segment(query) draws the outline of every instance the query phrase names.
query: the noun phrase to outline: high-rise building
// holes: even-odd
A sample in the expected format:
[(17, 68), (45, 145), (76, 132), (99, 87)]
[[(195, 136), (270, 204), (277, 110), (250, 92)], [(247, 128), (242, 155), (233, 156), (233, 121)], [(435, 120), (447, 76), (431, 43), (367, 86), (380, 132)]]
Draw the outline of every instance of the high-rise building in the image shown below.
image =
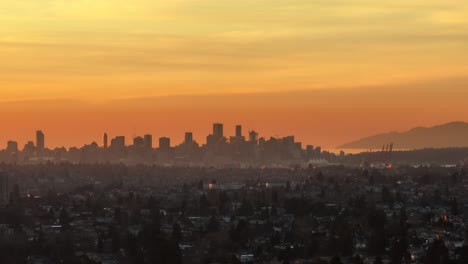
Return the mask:
[(215, 123), (214, 125), (213, 123), (213, 135), (215, 139), (220, 139), (224, 136), (223, 131), (223, 124), (219, 123)]
[(240, 125), (236, 125), (235, 131), (236, 133), (235, 132), (236, 137), (242, 137), (242, 126)]
[(111, 140), (111, 148), (118, 150), (121, 150), (125, 149), (125, 136), (118, 136)]
[(9, 190), (8, 175), (5, 173), (1, 171), (0, 172), (0, 205), (7, 205), (9, 202)]
[(18, 143), (15, 141), (8, 141), (7, 144), (7, 149), (6, 149), (8, 154), (10, 155), (18, 152)]
[(189, 144), (193, 142), (193, 133), (191, 132), (186, 132), (185, 135), (185, 139), (184, 143), (187, 144)]
[(321, 147), (319, 146), (315, 148), (315, 151), (317, 155), (321, 155), (322, 151)]
[(103, 145), (104, 149), (107, 149), (108, 147), (108, 137), (107, 133), (104, 133), (103, 140)]
[(295, 137), (293, 136), (289, 136), (282, 138), (282, 141), (284, 145), (286, 145), (290, 146), (294, 145), (295, 141)]
[(258, 133), (254, 131), (250, 131), (249, 134), (249, 142), (256, 144), (258, 143)]
[(137, 138), (136, 136), (133, 140), (133, 146), (138, 147), (144, 147), (145, 145), (144, 138), (139, 136)]
[(43, 151), (45, 147), (45, 138), (44, 133), (40, 130), (39, 129), (36, 133), (36, 147), (38, 151)]
[(308, 158), (310, 158), (314, 157), (314, 146), (312, 145), (307, 145), (306, 148), (306, 153)]
[(23, 149), (23, 153), (25, 153), (27, 155), (31, 155), (33, 154), (35, 150), (35, 146), (33, 141), (28, 141), (25, 145)]
[(149, 150), (152, 149), (153, 145), (153, 139), (152, 135), (148, 134), (147, 134), (145, 135), (144, 136), (144, 147)]
[(170, 149), (170, 138), (165, 137), (161, 137), (160, 139), (159, 137), (159, 149), (163, 151), (169, 151)]

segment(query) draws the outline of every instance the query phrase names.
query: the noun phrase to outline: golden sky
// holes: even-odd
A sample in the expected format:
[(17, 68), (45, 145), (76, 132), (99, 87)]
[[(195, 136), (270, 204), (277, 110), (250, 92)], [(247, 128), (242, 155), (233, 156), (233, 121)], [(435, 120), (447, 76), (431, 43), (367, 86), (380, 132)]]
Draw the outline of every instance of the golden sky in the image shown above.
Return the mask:
[[(468, 3), (464, 0), (400, 0), (386, 1), (364, 0), (69, 0), (1, 0), (0, 6), (0, 116), (10, 115), (3, 122), (6, 128), (0, 135), (0, 147), (8, 138), (15, 138), (22, 143), (33, 135), (36, 128), (48, 131), (50, 146), (82, 144), (90, 140), (99, 140), (102, 130), (129, 135), (136, 128), (159, 135), (168, 126), (167, 135), (177, 137), (184, 132), (184, 122), (200, 120), (187, 128), (201, 134), (208, 131), (212, 122), (245, 123), (269, 135), (295, 133), (308, 143), (322, 142), (329, 146), (372, 133), (404, 129), (417, 125), (430, 125), (455, 119), (468, 121), (468, 108), (451, 103), (466, 95), (468, 64)], [(173, 100), (171, 120), (158, 119), (156, 114), (166, 108), (152, 105), (144, 110), (129, 107), (127, 99), (161, 97), (178, 98)], [(398, 106), (406, 104), (400, 95), (404, 89), (412, 90), (413, 105), (424, 113), (434, 113), (409, 119)], [(64, 126), (73, 127), (71, 117), (65, 113), (75, 113), (82, 122), (95, 118), (79, 135), (64, 135)], [(335, 132), (348, 125), (351, 115), (373, 123), (351, 128), (352, 133), (346, 134)], [(390, 123), (375, 121), (385, 113), (378, 104), (388, 99), (389, 111), (396, 113)], [(212, 109), (206, 110), (183, 107), (203, 95)], [(243, 99), (236, 95), (236, 105), (227, 94), (254, 94), (257, 101), (242, 106)], [(319, 104), (321, 108), (307, 106), (321, 90), (330, 92)], [(294, 91), (307, 91), (302, 110), (297, 110)], [(312, 115), (320, 116), (321, 126), (301, 124), (300, 120)], [(134, 123), (134, 116), (149, 112), (146, 117), (152, 125)], [(433, 91), (431, 99), (418, 99), (429, 85)], [(269, 115), (272, 110), (285, 117), (282, 125)], [(282, 96), (264, 96), (277, 92), (295, 99), (282, 101)], [(341, 103), (343, 89), (354, 91)], [(269, 106), (258, 110), (254, 106), (261, 100)], [(389, 97), (380, 99), (375, 90), (384, 92)], [(344, 107), (348, 110), (334, 116), (333, 111)], [(251, 108), (256, 109), (256, 115), (250, 113)], [(451, 91), (454, 82), (457, 92)], [(376, 94), (367, 97), (369, 90)], [(220, 101), (226, 104), (209, 104)], [(437, 104), (428, 106), (429, 101)]]

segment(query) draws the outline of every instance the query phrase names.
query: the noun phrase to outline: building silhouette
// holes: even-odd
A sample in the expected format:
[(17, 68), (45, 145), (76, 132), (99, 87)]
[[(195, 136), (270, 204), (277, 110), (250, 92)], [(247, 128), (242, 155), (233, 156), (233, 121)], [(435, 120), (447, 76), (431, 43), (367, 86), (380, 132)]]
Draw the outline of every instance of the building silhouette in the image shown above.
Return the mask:
[(18, 143), (15, 141), (8, 141), (7, 144), (7, 153), (10, 155), (18, 152)]
[(111, 140), (111, 148), (115, 150), (124, 150), (125, 148), (125, 136), (118, 136)]
[(255, 146), (258, 142), (258, 133), (254, 131), (250, 131), (249, 134), (249, 142), (255, 144)]
[(235, 132), (236, 132), (235, 135), (237, 137), (242, 137), (242, 126), (240, 125), (236, 125)]
[(39, 129), (36, 133), (36, 147), (39, 152), (43, 152), (43, 151), (45, 147), (45, 137), (44, 133), (40, 130)]
[(104, 149), (107, 149), (108, 147), (108, 137), (107, 133), (104, 133), (103, 140), (103, 145)]
[(184, 142), (185, 144), (189, 144), (193, 142), (193, 133), (191, 132), (186, 132), (185, 134), (185, 138)]
[(170, 149), (170, 138), (166, 137), (163, 137), (159, 138), (159, 149), (162, 151), (169, 151)]
[(153, 139), (152, 135), (148, 134), (144, 135), (144, 145), (145, 149), (150, 150), (152, 149), (153, 145)]
[(223, 124), (219, 123), (215, 123), (214, 125), (213, 123), (213, 136), (215, 140), (219, 140), (220, 139), (224, 136), (223, 131)]
[(134, 147), (143, 148), (145, 146), (145, 142), (143, 137), (138, 136), (138, 137), (133, 138), (133, 145)]
[(255, 131), (249, 131), (245, 137), (242, 133), (242, 125), (234, 126), (233, 136), (225, 137), (223, 123), (214, 123), (212, 133), (207, 136), (206, 144), (199, 144), (194, 140), (192, 132), (185, 132), (184, 141), (171, 147), (170, 137), (159, 137), (159, 148), (153, 151), (153, 138), (151, 134), (134, 137), (133, 142), (127, 146), (125, 136), (118, 136), (109, 141), (108, 133), (104, 133), (102, 139), (102, 145), (95, 142), (87, 144), (80, 148), (72, 147), (68, 150), (64, 148), (46, 149), (44, 142), (44, 134), (41, 130), (36, 131), (36, 144), (30, 141), (25, 145), (23, 150), (19, 151), (17, 142), (8, 140), (6, 150), (0, 150), (0, 162), (6, 162), (12, 164), (31, 164), (45, 162), (63, 161), (78, 162), (121, 162), (131, 164), (143, 163), (148, 164), (156, 164), (160, 161), (170, 165), (179, 164), (236, 164), (240, 166), (253, 165), (262, 163), (283, 164), (292, 164), (296, 162), (324, 157), (327, 153), (322, 153), (321, 148), (309, 145), (303, 150), (301, 142), (296, 142), (294, 135), (283, 137), (259, 138), (259, 134)]
[(0, 205), (7, 205), (9, 202), (9, 188), (8, 175), (5, 173), (1, 171), (0, 172)]

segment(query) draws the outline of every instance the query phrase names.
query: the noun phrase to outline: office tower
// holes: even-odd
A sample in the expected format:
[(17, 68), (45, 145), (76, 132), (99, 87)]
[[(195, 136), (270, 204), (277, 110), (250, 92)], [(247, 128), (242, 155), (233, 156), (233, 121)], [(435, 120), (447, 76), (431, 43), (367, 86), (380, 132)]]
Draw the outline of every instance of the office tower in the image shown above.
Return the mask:
[(321, 155), (322, 151), (321, 147), (319, 146), (317, 147), (316, 147), (315, 151), (317, 155)]
[(213, 135), (215, 139), (220, 139), (224, 136), (223, 133), (223, 124), (219, 123), (215, 123), (214, 125), (213, 123)]
[(254, 131), (250, 131), (249, 134), (249, 142), (256, 144), (257, 144), (258, 140), (258, 133)]
[(34, 142), (30, 141), (28, 141), (25, 145), (23, 149), (23, 152), (28, 155), (30, 155), (34, 153), (35, 149)]
[(290, 145), (288, 146), (294, 145), (295, 141), (295, 140), (294, 136), (289, 136), (282, 138), (282, 141), (284, 145)]
[(15, 141), (8, 141), (7, 144), (7, 153), (10, 154), (10, 155), (18, 152), (18, 143)]
[(9, 193), (8, 178), (7, 174), (1, 171), (0, 172), (0, 205), (7, 205), (9, 202)]
[(236, 137), (242, 137), (242, 126), (240, 125), (236, 125), (236, 131), (235, 129), (236, 133)]
[(169, 151), (170, 149), (170, 138), (165, 137), (161, 137), (160, 139), (159, 137), (159, 149), (165, 151)]
[(144, 136), (144, 147), (149, 150), (152, 149), (153, 145), (153, 139), (152, 135), (148, 134), (147, 134), (145, 135)]
[(125, 149), (125, 136), (118, 136), (111, 140), (111, 146), (113, 149), (117, 149), (121, 150)]
[(308, 158), (310, 158), (314, 156), (314, 146), (312, 145), (307, 145), (306, 148), (306, 153)]
[(144, 139), (145, 138), (143, 138), (139, 136), (140, 137), (135, 137), (133, 140), (133, 146), (138, 147), (144, 147), (145, 144)]
[(299, 151), (302, 150), (302, 142), (295, 142), (294, 145), (297, 151), (298, 149)]
[(184, 143), (187, 144), (189, 144), (193, 142), (193, 133), (191, 132), (186, 132), (185, 135), (185, 139)]
[(36, 133), (36, 147), (38, 151), (43, 151), (45, 147), (45, 138), (44, 133), (40, 130), (39, 129)]
[(108, 137), (107, 133), (104, 133), (103, 140), (103, 145), (104, 149), (107, 149), (108, 147)]

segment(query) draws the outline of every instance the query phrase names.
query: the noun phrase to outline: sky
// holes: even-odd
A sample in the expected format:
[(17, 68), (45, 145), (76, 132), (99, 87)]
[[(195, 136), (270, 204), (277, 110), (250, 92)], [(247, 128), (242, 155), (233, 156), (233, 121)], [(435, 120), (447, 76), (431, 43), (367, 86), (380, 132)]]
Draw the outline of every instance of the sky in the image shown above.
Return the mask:
[(2, 126), (0, 133), (0, 147), (5, 146), (7, 140), (13, 139), (22, 144), (34, 138), (35, 130), (43, 129), (48, 147), (80, 145), (101, 140), (102, 133), (107, 132), (112, 136), (151, 133), (156, 137), (169, 135), (176, 144), (186, 131), (193, 131), (197, 140), (202, 144), (213, 122), (223, 122), (227, 133), (232, 135), (236, 123), (244, 124), (245, 130), (254, 129), (267, 137), (293, 134), (304, 143), (332, 147), (354, 139), (382, 132), (405, 130), (415, 126), (428, 126), (453, 121), (468, 121), (468, 108), (462, 99), (468, 95), (468, 2), (463, 0), (401, 0), (385, 1), (363, 0), (226, 0), (1, 0), (0, 5), (0, 111)]

